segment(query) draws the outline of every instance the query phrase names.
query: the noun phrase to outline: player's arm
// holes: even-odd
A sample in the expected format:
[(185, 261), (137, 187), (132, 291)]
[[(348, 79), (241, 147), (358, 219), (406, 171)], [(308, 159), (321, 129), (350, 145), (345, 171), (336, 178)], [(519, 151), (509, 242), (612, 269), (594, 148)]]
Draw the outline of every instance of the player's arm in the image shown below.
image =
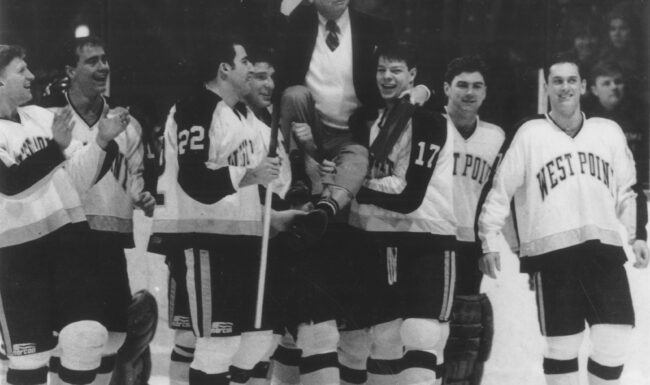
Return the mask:
[(128, 127), (126, 129), (126, 141), (127, 145), (126, 154), (126, 158), (129, 186), (129, 193), (135, 206), (143, 210), (146, 216), (152, 216), (155, 205), (155, 199), (150, 191), (145, 191), (144, 170), (144, 149), (142, 141), (142, 127), (135, 118), (131, 116)]
[(643, 268), (647, 267), (650, 255), (646, 241), (642, 239), (637, 239), (637, 197), (633, 187), (636, 185), (636, 171), (632, 153), (627, 145), (627, 142), (619, 126), (617, 130), (613, 131), (615, 136), (614, 143), (614, 156), (612, 165), (616, 182), (616, 209), (618, 218), (626, 228), (628, 236), (628, 241), (633, 247), (636, 259), (634, 266), (638, 268)]
[(498, 252), (498, 240), (507, 218), (510, 214), (511, 202), (516, 190), (523, 185), (525, 176), (524, 166), (526, 162), (524, 151), (525, 141), (520, 136), (514, 138), (512, 143), (507, 150), (500, 165), (493, 172), (492, 178), (486, 184), (487, 195), (478, 218), (478, 235), (481, 241), (484, 254), (480, 261), (479, 266), (483, 273), (496, 279), (496, 272), (500, 270), (500, 256)]
[[(420, 136), (414, 130), (407, 147), (408, 151), (401, 152), (400, 157), (396, 165), (394, 178), (389, 176), (388, 179), (376, 180), (361, 188), (356, 198), (360, 204), (372, 204), (393, 211), (405, 214), (416, 210), (422, 203), (439, 156), (443, 153), (451, 151), (449, 144), (441, 143), (434, 143), (419, 140)], [(441, 125), (433, 128), (435, 130), (441, 129), (446, 131), (446, 125)], [(431, 125), (424, 125), (431, 130)], [(420, 126), (414, 123), (413, 128)]]
[(15, 195), (29, 188), (47, 175), (65, 160), (63, 154), (55, 141), (49, 139), (47, 147), (43, 148), (21, 162), (18, 165), (13, 158), (0, 143), (0, 193), (9, 196)]

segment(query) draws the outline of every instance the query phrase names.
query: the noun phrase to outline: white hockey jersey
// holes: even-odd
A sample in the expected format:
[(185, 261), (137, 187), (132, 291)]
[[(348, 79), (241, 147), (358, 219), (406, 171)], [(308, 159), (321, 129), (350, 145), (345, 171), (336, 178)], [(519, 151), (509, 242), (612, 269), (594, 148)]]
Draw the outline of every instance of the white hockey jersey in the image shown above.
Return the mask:
[[(451, 239), (455, 238), (456, 222), (453, 210), (453, 133), (443, 117), (423, 110), (416, 110), (415, 114), (389, 154), (387, 162), (371, 165), (370, 174), (351, 206), (349, 223), (357, 228), (374, 232), (414, 232), (429, 233)], [(370, 128), (367, 139), (371, 145), (379, 133), (379, 117)], [(360, 130), (359, 126), (350, 129)]]
[[(141, 137), (143, 128), (132, 116), (126, 129), (114, 139), (118, 146), (119, 151), (109, 171), (82, 198), (84, 210), (91, 229), (124, 234), (132, 241), (133, 224), (132, 219), (134, 207), (133, 203), (144, 189), (143, 170), (143, 150)], [(73, 120), (75, 124), (73, 131), (73, 138), (84, 144), (94, 142), (98, 130), (99, 120), (95, 122), (86, 122), (73, 107)], [(53, 108), (52, 112), (57, 112), (61, 108)], [(71, 105), (69, 100), (66, 96), (67, 103)], [(113, 113), (109, 110), (109, 117)], [(108, 106), (105, 100), (103, 105)]]
[(491, 175), (493, 166), (505, 139), (505, 133), (501, 128), (493, 124), (482, 121), (477, 117), (477, 122), (475, 130), (469, 138), (465, 139), (456, 128), (450, 117), (446, 116), (448, 124), (451, 128), (454, 138), (454, 163), (453, 167), (454, 183), (454, 210), (457, 221), (457, 240), (465, 242), (476, 242), (475, 228), (476, 214), (482, 190)]
[[(230, 107), (212, 92), (205, 90), (200, 94), (171, 108), (165, 127), (164, 170), (158, 181), (158, 192), (164, 196), (164, 202), (155, 209), (152, 233), (205, 233), (262, 236), (262, 222), (263, 208), (258, 184), (240, 188), (239, 184), (247, 169), (257, 167), (267, 156), (271, 130), (246, 107), (246, 116)], [(289, 188), (291, 177), (288, 158), (282, 146), (278, 146), (278, 154), (283, 161), (280, 176), (273, 184), (273, 191), (283, 198)]]
[(107, 153), (94, 142), (76, 151), (69, 159), (65, 158), (52, 138), (52, 130), (53, 114), (48, 110), (35, 106), (18, 107), (20, 123), (7, 120), (0, 120), (0, 206), (0, 248), (24, 243), (38, 239), (69, 223), (82, 222), (86, 220), (79, 195), (89, 189), (99, 175)]
[(635, 234), (635, 194), (632, 190), (635, 180), (635, 171), (633, 159), (621, 129), (614, 121), (600, 118), (583, 119), (583, 127), (573, 139), (563, 131), (546, 115), (540, 115), (524, 122), (516, 133), (495, 176), (493, 186), (483, 206), (479, 221), (479, 235), (482, 241), (484, 252), (497, 251), (496, 239), (510, 210), (510, 202), (513, 196), (522, 257), (538, 256), (592, 240), (597, 240), (606, 245), (621, 246), (622, 242), (618, 230), (619, 219), (626, 227), (631, 239)]

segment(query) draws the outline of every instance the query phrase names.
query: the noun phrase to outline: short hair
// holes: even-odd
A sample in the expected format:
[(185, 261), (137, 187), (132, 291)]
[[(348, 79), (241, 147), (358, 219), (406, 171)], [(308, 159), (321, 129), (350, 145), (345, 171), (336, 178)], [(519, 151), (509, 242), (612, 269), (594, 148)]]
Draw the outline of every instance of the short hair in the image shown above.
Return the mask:
[(249, 60), (252, 64), (263, 63), (267, 63), (273, 66), (276, 61), (276, 55), (275, 50), (269, 47), (257, 45), (251, 45), (246, 47)]
[(481, 56), (477, 55), (470, 55), (458, 57), (450, 61), (447, 67), (444, 77), (444, 81), (449, 84), (452, 83), (454, 78), (462, 73), (470, 73), (477, 72), (481, 74), (485, 80), (486, 77), (487, 67)]
[(405, 41), (398, 41), (379, 46), (375, 54), (376, 62), (378, 62), (379, 58), (383, 57), (389, 60), (404, 61), (409, 69), (417, 67), (417, 60), (418, 62), (417, 52), (414, 45)]
[(62, 66), (68, 66), (75, 67), (80, 59), (79, 52), (82, 48), (88, 46), (105, 48), (106, 46), (104, 41), (99, 37), (95, 35), (88, 35), (90, 36), (75, 38), (64, 43), (61, 51), (60, 64)]
[(584, 78), (581, 64), (577, 56), (573, 52), (569, 51), (563, 51), (552, 55), (544, 67), (544, 76), (545, 80), (548, 80), (550, 69), (553, 65), (558, 64), (565, 63), (574, 64), (577, 68), (581, 79)]
[(236, 45), (245, 46), (243, 39), (236, 36), (225, 35), (218, 38), (209, 39), (198, 52), (199, 74), (201, 81), (205, 82), (213, 79), (217, 76), (219, 67), (221, 63), (227, 63), (234, 66), (234, 59), (236, 55), (234, 47)]
[(24, 59), (26, 55), (25, 50), (21, 46), (15, 45), (0, 45), (0, 73), (2, 73), (5, 69), (15, 58)]
[(590, 72), (589, 81), (591, 85), (595, 84), (597, 78), (601, 76), (612, 76), (618, 74), (625, 77), (625, 73), (621, 66), (615, 62), (611, 61), (600, 61), (592, 67)]

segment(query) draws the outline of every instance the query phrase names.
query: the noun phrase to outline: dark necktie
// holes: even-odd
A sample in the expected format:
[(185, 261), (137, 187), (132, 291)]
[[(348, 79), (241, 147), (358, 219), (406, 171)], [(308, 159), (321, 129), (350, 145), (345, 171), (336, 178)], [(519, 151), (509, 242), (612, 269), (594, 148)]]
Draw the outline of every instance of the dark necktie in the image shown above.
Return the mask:
[(333, 20), (328, 20), (325, 27), (328, 32), (326, 39), (326, 43), (330, 50), (333, 51), (339, 46), (339, 41), (338, 34), (340, 30), (337, 24)]

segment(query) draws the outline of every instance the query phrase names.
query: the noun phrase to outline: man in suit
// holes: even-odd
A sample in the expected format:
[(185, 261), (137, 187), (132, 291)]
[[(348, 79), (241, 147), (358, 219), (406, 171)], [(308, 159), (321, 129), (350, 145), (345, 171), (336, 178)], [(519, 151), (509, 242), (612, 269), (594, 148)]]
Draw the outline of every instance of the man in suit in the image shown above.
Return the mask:
[[(340, 213), (360, 189), (368, 168), (368, 149), (353, 141), (347, 120), (355, 110), (362, 106), (382, 106), (383, 101), (376, 86), (375, 77), (377, 63), (374, 56), (376, 47), (393, 40), (393, 29), (391, 23), (358, 12), (348, 6), (349, 0), (314, 0), (312, 5), (299, 5), (290, 15), (281, 64), (278, 68), (280, 77), (280, 88), (284, 91), (281, 102), (281, 127), (287, 150), (296, 149), (301, 156), (291, 156), (292, 162), (304, 163), (306, 172), (303, 178), (294, 176), (294, 185), (287, 198), (291, 199), (300, 196), (304, 202), (313, 193), (315, 208), (309, 215), (296, 220), (293, 233), (298, 245), (315, 242), (322, 235), (324, 240), (317, 247), (307, 248), (309, 262), (301, 265), (302, 275), (309, 284), (300, 293), (300, 309), (291, 320), (291, 329), (297, 325), (297, 345), (303, 352), (299, 361), (302, 384), (339, 384), (337, 349), (339, 337), (336, 320), (341, 314), (342, 288), (352, 284), (341, 263), (354, 259), (340, 257), (345, 255), (354, 256), (353, 241), (344, 241), (349, 231), (346, 218)], [(420, 104), (427, 100), (431, 93), (425, 87), (419, 86), (410, 91), (411, 101)], [(342, 381), (351, 382), (345, 375), (341, 373)]]
[[(311, 192), (321, 195), (315, 207), (330, 220), (349, 203), (360, 187), (368, 167), (367, 150), (351, 140), (347, 121), (353, 111), (360, 106), (381, 106), (382, 100), (376, 88), (374, 76), (376, 64), (374, 54), (376, 47), (394, 39), (392, 23), (362, 13), (348, 7), (349, 0), (314, 0), (312, 5), (304, 5), (297, 7), (290, 16), (288, 31), (281, 69), (281, 87), (284, 91), (281, 104), (281, 125), (285, 139), (290, 137), (293, 132), (293, 144), (287, 143), (288, 148), (297, 147), (304, 151), (307, 157), (336, 168), (335, 175), (321, 184), (319, 180), (302, 181), (311, 186)], [(422, 105), (429, 97), (431, 92), (424, 86), (417, 86), (410, 93), (411, 102)]]

